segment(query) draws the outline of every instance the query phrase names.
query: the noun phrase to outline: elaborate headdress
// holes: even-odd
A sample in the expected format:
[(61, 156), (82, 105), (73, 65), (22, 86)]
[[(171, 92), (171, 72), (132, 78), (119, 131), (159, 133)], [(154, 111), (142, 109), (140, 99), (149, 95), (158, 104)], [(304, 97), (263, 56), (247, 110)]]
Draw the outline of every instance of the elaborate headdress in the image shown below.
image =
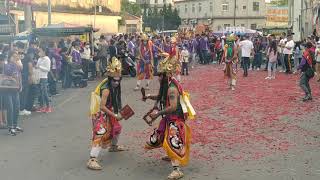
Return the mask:
[(160, 62), (158, 68), (158, 72), (161, 73), (173, 74), (176, 73), (177, 69), (180, 68), (180, 65), (178, 61), (175, 57), (170, 57), (168, 53), (163, 53), (160, 55), (165, 56), (165, 59)]
[(171, 41), (170, 39), (171, 43), (176, 43), (177, 41), (176, 37), (171, 37)]
[(141, 38), (143, 41), (147, 41), (149, 39), (147, 35), (145, 34), (144, 33), (141, 37)]
[(111, 61), (111, 62), (108, 63), (107, 67), (106, 71), (107, 69), (107, 75), (111, 77), (119, 77), (121, 76), (122, 66), (121, 62), (115, 57), (113, 57)]
[(236, 36), (234, 34), (230, 34), (227, 38), (227, 41), (236, 41)]

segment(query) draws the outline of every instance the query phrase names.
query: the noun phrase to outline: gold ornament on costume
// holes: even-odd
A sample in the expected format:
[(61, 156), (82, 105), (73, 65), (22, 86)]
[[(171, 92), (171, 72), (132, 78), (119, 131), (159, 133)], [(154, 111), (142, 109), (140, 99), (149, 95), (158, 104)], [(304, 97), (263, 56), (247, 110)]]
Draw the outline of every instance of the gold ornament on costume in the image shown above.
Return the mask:
[(227, 37), (227, 41), (236, 41), (236, 37), (237, 38), (234, 34), (231, 34)]
[(177, 69), (181, 68), (180, 67), (180, 65), (178, 61), (175, 57), (170, 57), (168, 53), (161, 53), (161, 56), (165, 56), (165, 59), (160, 62), (158, 66), (158, 72), (161, 73), (173, 74), (176, 73)]
[(145, 34), (144, 33), (141, 37), (142, 40), (147, 41), (149, 39), (147, 35)]
[(115, 57), (113, 57), (111, 61), (111, 62), (108, 63), (107, 67), (106, 71), (107, 69), (107, 75), (111, 77), (119, 77), (121, 76), (122, 66), (121, 62)]
[(177, 41), (176, 37), (171, 37), (171, 43), (176, 43)]

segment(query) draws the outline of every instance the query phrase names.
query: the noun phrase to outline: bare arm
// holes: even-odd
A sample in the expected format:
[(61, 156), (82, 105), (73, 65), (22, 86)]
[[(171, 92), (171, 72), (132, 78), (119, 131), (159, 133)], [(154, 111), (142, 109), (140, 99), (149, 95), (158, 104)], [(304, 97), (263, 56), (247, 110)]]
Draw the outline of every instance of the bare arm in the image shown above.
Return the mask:
[(117, 115), (113, 113), (113, 112), (106, 107), (107, 99), (109, 95), (109, 93), (110, 93), (108, 89), (104, 89), (102, 92), (101, 103), (100, 107), (101, 111), (105, 112), (105, 114), (106, 112), (108, 116), (113, 116), (111, 117), (117, 118)]
[(179, 96), (179, 94), (176, 88), (170, 87), (169, 90), (168, 94), (169, 96), (170, 106), (159, 112), (158, 111), (158, 115), (164, 115), (172, 113), (177, 109), (178, 100)]

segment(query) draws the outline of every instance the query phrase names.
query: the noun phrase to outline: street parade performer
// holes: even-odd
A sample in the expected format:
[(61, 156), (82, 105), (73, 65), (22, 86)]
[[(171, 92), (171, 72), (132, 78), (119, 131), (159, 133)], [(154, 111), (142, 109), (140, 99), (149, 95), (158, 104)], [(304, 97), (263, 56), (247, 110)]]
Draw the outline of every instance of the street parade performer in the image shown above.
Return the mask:
[(106, 148), (110, 145), (109, 152), (113, 152), (124, 151), (125, 149), (117, 144), (121, 130), (121, 126), (118, 121), (122, 120), (124, 118), (120, 115), (120, 111), (122, 107), (121, 100), (121, 88), (120, 84), (121, 80), (121, 71), (122, 67), (121, 62), (116, 58), (114, 56), (107, 66), (107, 73), (108, 77), (99, 84), (96, 89), (92, 94), (91, 99), (91, 104), (90, 113), (93, 125), (92, 134), (93, 132), (92, 145), (90, 154), (90, 158), (87, 164), (87, 168), (94, 170), (101, 170), (102, 166), (98, 163), (98, 159), (97, 159), (102, 148)]
[(145, 79), (147, 80), (147, 84), (145, 89), (149, 90), (150, 80), (154, 79), (153, 78), (153, 54), (152, 43), (148, 38), (146, 34), (142, 35), (142, 41), (139, 48), (140, 52), (140, 57), (138, 61), (137, 70), (137, 76), (138, 80), (137, 81), (137, 85), (134, 90), (140, 90), (142, 81)]
[(227, 39), (226, 44), (224, 47), (224, 53), (222, 59), (223, 63), (225, 64), (224, 71), (225, 76), (229, 77), (228, 78), (228, 84), (229, 84), (231, 89), (234, 90), (235, 90), (236, 82), (237, 78), (236, 73), (237, 75), (238, 54), (238, 51), (236, 43), (235, 45), (236, 36), (233, 34), (231, 34)]
[[(183, 174), (180, 170), (180, 166), (184, 166), (188, 164), (189, 158), (191, 135), (190, 129), (186, 122), (187, 119), (194, 119), (195, 112), (189, 101), (189, 94), (183, 90), (180, 84), (173, 76), (176, 72), (176, 70), (180, 65), (176, 59), (167, 53), (162, 53), (166, 58), (160, 62), (158, 68), (160, 87), (158, 95), (143, 95), (143, 100), (151, 99), (156, 101), (154, 107), (147, 115), (153, 120), (149, 121), (145, 120), (151, 127), (152, 122), (160, 116), (162, 116), (162, 120), (160, 122), (157, 130), (155, 130), (146, 144), (145, 148), (149, 150), (151, 149), (163, 147), (166, 152), (168, 157), (162, 159), (171, 161), (173, 168), (173, 172), (167, 177), (170, 179), (178, 179), (183, 177)], [(157, 107), (160, 103), (160, 108)]]

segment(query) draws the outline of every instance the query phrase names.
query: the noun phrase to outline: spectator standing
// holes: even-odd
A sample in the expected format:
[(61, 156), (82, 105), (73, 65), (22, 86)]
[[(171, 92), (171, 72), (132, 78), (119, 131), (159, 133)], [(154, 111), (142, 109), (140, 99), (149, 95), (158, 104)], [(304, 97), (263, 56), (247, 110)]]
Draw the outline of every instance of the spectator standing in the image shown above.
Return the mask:
[(18, 126), (19, 121), (20, 101), (19, 94), (21, 91), (22, 86), (21, 81), (22, 81), (21, 77), (21, 73), (22, 65), (17, 52), (13, 51), (9, 53), (8, 58), (8, 62), (9, 63), (4, 66), (4, 74), (13, 78), (16, 82), (17, 88), (18, 86), (18, 90), (19, 91), (10, 93), (8, 96), (5, 96), (5, 105), (7, 108), (7, 113), (8, 115), (7, 120), (9, 131), (9, 135), (15, 136), (18, 132), (23, 132), (22, 128)]
[(245, 39), (239, 43), (239, 45), (241, 49), (242, 60), (242, 64), (244, 72), (244, 77), (247, 77), (248, 75), (248, 69), (250, 65), (250, 60), (251, 54), (253, 54), (254, 47), (252, 41), (248, 40), (248, 38), (247, 36), (243, 38)]
[(89, 68), (91, 61), (91, 52), (90, 45), (87, 41), (84, 45), (84, 47), (81, 53), (82, 63), (82, 69), (84, 72), (84, 78), (86, 79), (90, 78), (88, 76)]
[(294, 49), (294, 72), (292, 73), (296, 74), (297, 72), (297, 70), (302, 58), (302, 51), (300, 45), (302, 44), (299, 42), (297, 42)]
[(189, 52), (186, 46), (183, 46), (181, 53), (181, 57), (180, 57), (182, 64), (182, 75), (185, 75), (185, 71), (187, 76), (189, 75), (188, 69), (189, 57), (190, 57)]
[(271, 44), (269, 46), (267, 51), (268, 63), (267, 68), (268, 66), (268, 76), (264, 79), (275, 79), (276, 71), (277, 58), (278, 56), (277, 50), (277, 46), (275, 41), (271, 41)]
[(287, 42), (286, 44), (283, 52), (284, 56), (284, 61), (286, 69), (286, 73), (289, 74), (291, 74), (292, 73), (291, 60), (293, 52), (293, 51), (295, 44), (292, 38), (292, 35), (288, 35), (287, 38)]
[(39, 58), (37, 63), (36, 68), (39, 69), (40, 85), (40, 98), (41, 96), (40, 104), (40, 108), (36, 111), (38, 112), (42, 112), (47, 113), (52, 112), (52, 110), (49, 103), (48, 86), (48, 74), (50, 71), (51, 67), (51, 63), (49, 58), (46, 54), (45, 52), (45, 48), (40, 48), (39, 50), (39, 54), (40, 58)]
[(318, 82), (320, 82), (320, 40), (319, 42), (318, 40), (317, 45), (315, 52), (316, 69), (317, 79)]

